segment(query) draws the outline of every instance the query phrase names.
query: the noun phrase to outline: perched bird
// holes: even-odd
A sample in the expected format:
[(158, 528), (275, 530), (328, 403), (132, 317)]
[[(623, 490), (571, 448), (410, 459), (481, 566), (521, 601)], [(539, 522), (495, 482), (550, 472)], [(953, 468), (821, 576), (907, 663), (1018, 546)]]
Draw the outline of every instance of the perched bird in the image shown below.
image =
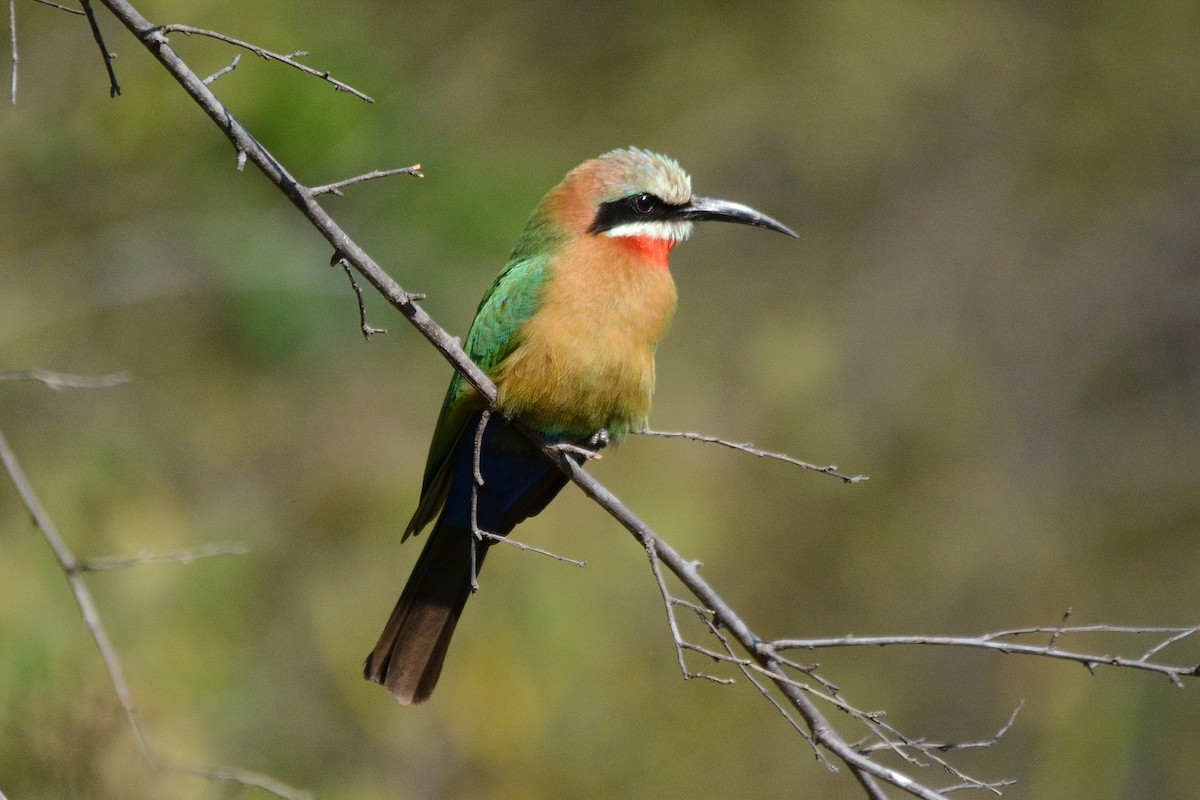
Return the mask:
[(365, 662), (364, 677), (381, 684), (402, 704), (419, 703), (429, 698), (441, 671), (449, 642), (492, 539), (475, 536), (475, 530), (505, 536), (521, 521), (540, 512), (566, 483), (566, 477), (510, 420), (515, 419), (548, 441), (595, 449), (646, 425), (654, 382), (654, 353), (676, 307), (676, 291), (667, 267), (670, 250), (690, 236), (693, 221), (715, 220), (752, 225), (796, 236), (788, 227), (744, 205), (692, 194), (690, 178), (673, 159), (638, 149), (621, 149), (582, 163), (544, 197), (527, 222), (508, 262), (482, 299), (465, 343), (465, 351), (492, 380), (499, 391), (494, 414), (485, 414), (485, 403), (459, 373), (451, 380), (431, 442), (420, 501), (403, 538), (417, 534), (437, 516), (437, 521), (378, 642)]

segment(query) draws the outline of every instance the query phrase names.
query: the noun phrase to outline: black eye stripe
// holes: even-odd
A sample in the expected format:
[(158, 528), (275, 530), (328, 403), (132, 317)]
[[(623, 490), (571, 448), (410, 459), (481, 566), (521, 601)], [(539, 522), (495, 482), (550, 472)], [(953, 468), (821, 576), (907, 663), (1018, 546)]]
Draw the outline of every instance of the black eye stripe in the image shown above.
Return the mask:
[(660, 221), (678, 218), (681, 207), (668, 204), (654, 194), (644, 192), (629, 195), (622, 198), (601, 204), (590, 229), (591, 233), (600, 233), (630, 222)]

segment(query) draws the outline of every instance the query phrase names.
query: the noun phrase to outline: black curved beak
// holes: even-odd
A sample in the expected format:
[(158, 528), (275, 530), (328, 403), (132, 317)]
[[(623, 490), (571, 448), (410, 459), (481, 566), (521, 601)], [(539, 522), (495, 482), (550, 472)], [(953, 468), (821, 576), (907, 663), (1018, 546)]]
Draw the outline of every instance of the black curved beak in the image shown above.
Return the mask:
[(689, 203), (679, 209), (678, 217), (683, 219), (701, 221), (711, 220), (745, 224), (776, 231), (792, 237), (799, 238), (793, 230), (776, 220), (754, 209), (742, 204), (721, 199), (702, 196), (694, 196)]

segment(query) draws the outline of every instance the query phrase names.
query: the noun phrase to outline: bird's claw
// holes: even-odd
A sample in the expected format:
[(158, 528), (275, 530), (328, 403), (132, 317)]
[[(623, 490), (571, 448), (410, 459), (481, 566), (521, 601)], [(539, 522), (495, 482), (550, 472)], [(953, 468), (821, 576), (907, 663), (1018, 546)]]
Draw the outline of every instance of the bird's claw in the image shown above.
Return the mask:
[(606, 428), (602, 428), (593, 433), (588, 442), (589, 446), (595, 450), (599, 450), (610, 444), (610, 434)]

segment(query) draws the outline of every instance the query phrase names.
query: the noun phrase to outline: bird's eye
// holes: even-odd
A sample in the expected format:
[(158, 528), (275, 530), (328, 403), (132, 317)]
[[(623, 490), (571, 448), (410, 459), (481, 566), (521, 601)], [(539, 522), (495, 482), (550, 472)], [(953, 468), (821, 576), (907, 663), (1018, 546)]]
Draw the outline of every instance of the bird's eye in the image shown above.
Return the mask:
[(656, 198), (652, 195), (644, 193), (630, 196), (628, 200), (629, 206), (635, 213), (643, 215), (651, 212), (654, 208), (656, 204)]

